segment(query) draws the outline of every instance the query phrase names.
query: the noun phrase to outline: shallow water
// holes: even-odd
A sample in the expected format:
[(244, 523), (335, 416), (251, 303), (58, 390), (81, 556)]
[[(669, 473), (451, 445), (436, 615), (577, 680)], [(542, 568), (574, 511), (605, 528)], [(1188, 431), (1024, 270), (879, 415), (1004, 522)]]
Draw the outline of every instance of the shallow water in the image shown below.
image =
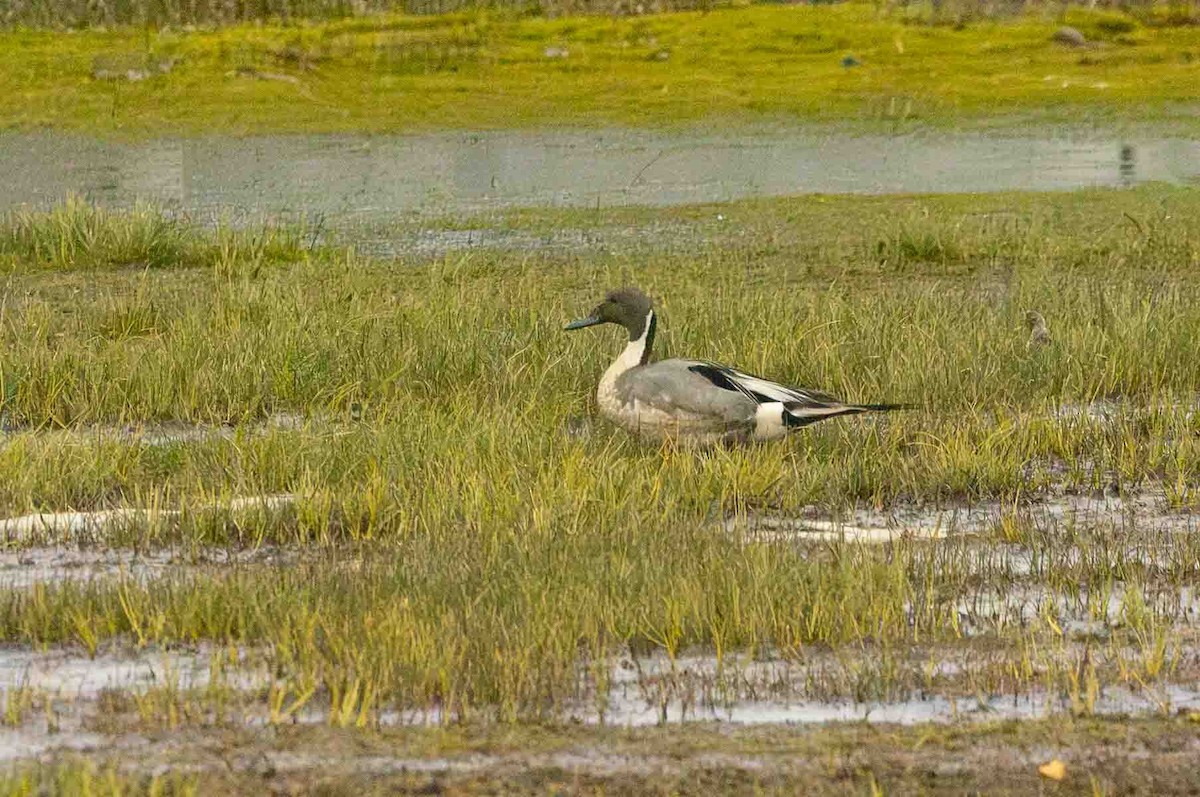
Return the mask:
[[(1040, 719), (1072, 710), (1069, 698), (1064, 694), (1048, 692), (1034, 681), (1017, 693), (957, 696), (953, 687), (928, 693), (913, 687), (911, 697), (879, 700), (856, 700), (844, 697), (804, 698), (805, 686), (820, 681), (824, 669), (845, 675), (855, 667), (825, 654), (810, 655), (810, 661), (795, 664), (779, 660), (755, 661), (732, 654), (722, 666), (712, 654), (686, 654), (671, 662), (665, 655), (658, 654), (635, 661), (626, 656), (614, 665), (603, 716), (593, 701), (580, 703), (567, 713), (575, 721), (631, 726), (678, 722), (715, 721), (746, 725), (767, 724), (812, 724), (853, 721), (894, 724), (939, 723), (1002, 719)], [(1098, 715), (1139, 714), (1200, 709), (1200, 686), (1186, 678), (1173, 682), (1163, 682), (1136, 689), (1123, 684), (1104, 685), (1092, 709)], [(937, 652), (936, 672), (949, 679), (987, 661), (987, 654), (974, 656), (967, 650)], [(916, 655), (910, 663), (915, 672), (929, 666)], [(793, 697), (786, 697), (788, 683), (801, 687)], [(1078, 656), (1081, 651), (1070, 647), (1063, 649)]]
[(103, 749), (112, 750), (113, 740), (102, 735), (84, 731), (78, 728), (58, 728), (52, 733), (44, 728), (0, 728), (0, 762), (13, 762), (33, 758), (52, 752), (76, 751), (82, 753)]
[[(1012, 668), (1017, 660), (1004, 651), (955, 646), (914, 649), (887, 669), (903, 680), (882, 699), (853, 699), (855, 678), (870, 682), (878, 665), (872, 650), (844, 653), (811, 649), (798, 661), (756, 657), (732, 652), (721, 662), (709, 652), (686, 653), (672, 660), (660, 652), (635, 658), (627, 653), (608, 662), (610, 688), (602, 702), (585, 688), (575, 702), (564, 705), (560, 720), (591, 725), (634, 726), (715, 721), (732, 725), (813, 724), (856, 721), (874, 724), (957, 724), (1005, 719), (1039, 719), (1082, 710), (1066, 692), (1047, 688), (1035, 672), (1024, 687), (980, 690), (971, 676), (995, 667)], [(230, 694), (237, 724), (260, 729), (271, 722), (260, 696), (278, 674), (259, 651), (202, 645), (132, 649), (119, 644), (90, 657), (76, 646), (33, 649), (23, 646), (0, 647), (0, 698), (21, 702), (20, 693), (33, 696), (10, 727), (0, 728), (0, 763), (67, 751), (104, 751), (120, 747), (125, 754), (151, 757), (163, 751), (159, 743), (129, 730), (111, 735), (96, 732), (94, 720), (108, 710), (102, 700), (108, 689), (133, 696), (164, 687), (181, 694), (218, 684), (250, 699), (246, 704)], [(1191, 666), (1165, 680), (1138, 687), (1122, 682), (1105, 684), (1085, 709), (1098, 716), (1193, 713), (1200, 710), (1200, 685)], [(379, 727), (437, 726), (450, 719), (433, 707), (384, 711), (370, 718)], [(1046, 651), (1034, 661), (1034, 667), (1077, 665), (1089, 648), (1096, 662), (1120, 651), (1069, 643)], [(386, 757), (360, 762), (372, 768), (435, 771), (473, 765), (476, 761)], [(324, 725), (332, 721), (328, 703), (318, 698), (286, 720), (290, 723)], [(242, 762), (281, 770), (302, 769), (305, 762), (278, 751), (262, 762)]]
[[(1036, 689), (1027, 695), (964, 699), (960, 700), (938, 696), (894, 702), (812, 701), (777, 702), (769, 701), (736, 701), (724, 706), (694, 706), (675, 700), (659, 705), (650, 704), (641, 697), (611, 699), (604, 719), (607, 724), (622, 726), (654, 725), (669, 722), (718, 721), (744, 725), (767, 724), (810, 724), (857, 721), (907, 725), (926, 722), (989, 721), (1006, 719), (1029, 720), (1050, 717), (1070, 710), (1069, 700)], [(1200, 709), (1200, 690), (1180, 685), (1164, 685), (1152, 691), (1134, 691), (1124, 687), (1109, 687), (1093, 709), (1096, 715), (1125, 715), (1156, 713), (1166, 708), (1172, 711)], [(581, 714), (578, 719), (595, 722), (595, 715)]]
[[(8, 518), (0, 518), (0, 542), (14, 545), (52, 538), (76, 539), (99, 536), (104, 532), (112, 529), (181, 518), (185, 510), (156, 507), (121, 507), (108, 510), (70, 512), (43, 512)], [(290, 494), (274, 494), (237, 497), (189, 507), (188, 512), (225, 512), (247, 514), (272, 512), (290, 508), (295, 502), (295, 496)]]
[(125, 579), (146, 583), (157, 578), (187, 574), (212, 573), (238, 566), (283, 565), (300, 559), (303, 551), (297, 548), (285, 549), (269, 546), (246, 550), (230, 551), (218, 548), (207, 548), (197, 551), (166, 549), (139, 550), (108, 547), (83, 548), (61, 545), (0, 550), (0, 589), (17, 589), (69, 581), (85, 582), (108, 579)]
[(0, 683), (6, 690), (21, 687), (71, 699), (96, 699), (104, 689), (130, 689), (136, 691), (173, 684), (182, 689), (202, 688), (210, 682), (213, 651), (206, 647), (195, 650), (168, 651), (149, 649), (128, 653), (112, 652), (90, 657), (81, 651), (58, 649), (39, 651), (23, 648), (0, 649)]
[(1125, 528), (1134, 526), (1143, 531), (1168, 531), (1192, 533), (1200, 530), (1200, 516), (1171, 508), (1161, 487), (1150, 487), (1138, 492), (1121, 495), (1068, 494), (1047, 496), (1021, 503), (986, 501), (931, 507), (901, 504), (883, 509), (859, 508), (834, 517), (817, 507), (808, 508), (796, 516), (753, 514), (728, 517), (724, 523), (727, 531), (750, 543), (780, 543), (835, 540), (866, 543), (886, 543), (904, 539), (942, 539), (947, 537), (985, 534), (995, 528), (1006, 518), (1016, 518), (1043, 527), (1052, 524)]
[[(1019, 693), (956, 696), (954, 687), (936, 693), (913, 689), (913, 697), (879, 700), (857, 700), (843, 697), (809, 698), (779, 692), (788, 682), (800, 686), (822, 676), (824, 666), (845, 673), (844, 666), (820, 653), (809, 662), (755, 661), (731, 654), (723, 666), (710, 654), (684, 655), (671, 662), (665, 655), (657, 654), (635, 660), (626, 657), (613, 661), (609, 691), (601, 713), (594, 697), (566, 707), (563, 718), (572, 722), (632, 726), (679, 722), (716, 721), (737, 724), (814, 724), (851, 721), (892, 724), (943, 723), (979, 720), (1044, 718), (1072, 710), (1068, 695), (1047, 691), (1034, 680)], [(230, 664), (230, 652), (207, 645), (194, 648), (103, 652), (92, 658), (80, 650), (53, 648), (45, 651), (20, 648), (0, 649), (0, 692), (21, 688), (58, 700), (57, 714), (76, 726), (106, 689), (127, 690), (135, 694), (168, 686), (181, 690), (204, 689), (216, 679), (234, 690), (260, 690), (272, 682), (270, 671), (261, 661), (252, 665), (246, 651), (234, 652), (241, 665)], [(1142, 689), (1114, 683), (1103, 688), (1091, 709), (1100, 716), (1200, 710), (1200, 685), (1186, 678), (1151, 684)], [(445, 720), (437, 709), (386, 710), (374, 719), (380, 726), (437, 725)], [(950, 680), (971, 664), (970, 651), (941, 652), (937, 671)], [(37, 748), (52, 740), (39, 739), (37, 715), (10, 733), (19, 734), (22, 748)], [(328, 707), (315, 703), (294, 715), (294, 722), (320, 724), (330, 721)], [(253, 710), (241, 717), (252, 727), (267, 721)], [(70, 743), (72, 734), (66, 733), (60, 741)], [(925, 666), (914, 658), (914, 667)]]
[(670, 205), (813, 193), (983, 192), (1009, 190), (1060, 190), (1094, 186), (1121, 186), (1143, 181), (1192, 182), (1200, 179), (1200, 140), (1112, 136), (1090, 130), (1047, 130), (1043, 136), (1010, 137), (975, 133), (888, 135), (853, 135), (810, 128), (673, 133), (640, 130), (463, 132), (400, 136), (316, 135), (159, 139), (138, 143), (107, 142), (76, 135), (43, 132), (0, 134), (0, 209), (26, 204), (46, 205), (75, 192), (101, 204), (123, 206), (143, 198), (198, 216), (316, 216), (366, 220), (388, 216), (475, 212), (525, 206), (607, 207), (626, 205)]

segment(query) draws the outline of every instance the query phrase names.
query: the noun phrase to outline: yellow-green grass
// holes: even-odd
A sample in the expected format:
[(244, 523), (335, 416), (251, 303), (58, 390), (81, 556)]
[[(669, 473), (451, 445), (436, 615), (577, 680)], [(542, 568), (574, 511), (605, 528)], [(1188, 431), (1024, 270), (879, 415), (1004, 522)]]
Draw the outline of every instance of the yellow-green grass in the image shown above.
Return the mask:
[[(701, 516), (714, 505), (797, 507), (812, 501), (1007, 496), (1044, 487), (1057, 467), (1076, 485), (1164, 479), (1187, 504), (1199, 463), (1193, 411), (1200, 379), (1194, 348), (1200, 320), (1195, 192), (1155, 188), (1044, 197), (811, 199), (743, 203), (721, 209), (733, 228), (748, 220), (753, 236), (729, 235), (693, 252), (573, 256), (472, 253), (429, 262), (373, 261), (333, 247), (308, 247), (299, 233), (173, 230), (165, 236), (153, 211), (111, 215), (75, 204), (49, 215), (21, 217), (0, 233), (0, 253), (10, 267), (3, 318), (3, 417), (12, 431), (0, 456), (0, 506), (7, 511), (105, 507), (134, 492), (187, 496), (303, 490), (326, 492), (338, 501), (395, 503), (406, 524), (453, 523), (465, 510), (553, 526), (587, 506), (670, 515), (669, 504)], [(608, 288), (636, 282), (661, 300), (660, 351), (730, 362), (770, 377), (825, 388), (855, 400), (915, 402), (913, 413), (819, 425), (791, 444), (693, 455), (641, 444), (599, 422), (583, 437), (567, 434), (573, 419), (590, 412), (594, 382), (621, 343), (613, 329), (567, 335), (560, 326), (592, 306)], [(38, 429), (166, 422), (247, 424), (242, 439), (141, 447), (81, 433), (45, 435)], [(1054, 407), (1120, 399), (1127, 407), (1110, 426), (1086, 424)], [(1023, 318), (1030, 308), (1048, 317), (1055, 344), (1028, 351)], [(308, 429), (253, 428), (274, 412), (307, 418)], [(676, 220), (702, 211), (680, 210), (644, 213)], [(79, 248), (79, 228), (97, 245)], [(181, 251), (178, 269), (162, 253)]]
[[(374, 726), (389, 713), (437, 722), (561, 721), (567, 713), (603, 714), (618, 655), (662, 653), (672, 661), (699, 648), (725, 667), (707, 681), (666, 674), (657, 685), (677, 719), (680, 702), (702, 715), (749, 697), (786, 704), (796, 700), (906, 700), (929, 694), (962, 700), (965, 708), (993, 697), (1065, 702), (1077, 714), (1092, 715), (1103, 688), (1120, 687), (1141, 692), (1152, 707), (1161, 686), (1196, 681), (1194, 619), (1178, 604), (1141, 597), (1195, 587), (1195, 568), (1170, 572), (1109, 556), (1116, 543), (1151, 552), (1145, 540), (1111, 533), (1046, 535), (1034, 555), (1065, 566), (1033, 574), (1055, 590), (1104, 604), (1114, 581), (1131, 587), (1115, 616), (1083, 614), (1105, 628), (1094, 640), (1064, 634), (1068, 616), (1049, 603), (1024, 622), (1008, 611), (992, 620), (980, 595), (1011, 596), (1031, 587), (985, 553), (962, 543), (900, 544), (888, 549), (858, 546), (741, 545), (714, 527), (660, 523), (652, 528), (552, 532), (518, 526), (467, 525), (394, 541), (377, 541), (354, 556), (346, 549), (287, 567), (242, 569), (215, 576), (171, 576), (148, 583), (124, 579), (0, 591), (0, 631), (7, 641), (34, 645), (66, 643), (95, 654), (122, 642), (136, 647), (214, 641), (213, 685), (194, 692), (172, 683), (169, 668), (137, 717), (154, 725), (231, 723), (250, 715), (285, 723), (302, 708), (337, 726)], [(792, 663), (801, 675), (760, 681), (742, 674), (754, 656)], [(239, 667), (270, 672), (270, 681), (240, 694), (235, 687)], [(1195, 544), (1182, 537), (1171, 540), (1182, 561), (1196, 555)], [(954, 678), (938, 670), (943, 661), (966, 662)], [(651, 700), (658, 690), (652, 679), (639, 679), (632, 688), (645, 687)], [(964, 641), (961, 612), (969, 617), (974, 636)], [(1160, 711), (1170, 711), (1170, 698), (1158, 698)]]
[[(286, 543), (309, 553), (293, 565), (0, 589), (0, 640), (30, 644), (165, 644), (211, 640), (263, 655), (280, 681), (272, 699), (339, 705), (339, 721), (369, 722), (387, 708), (441, 708), (456, 718), (548, 719), (579, 694), (581, 679), (604, 692), (609, 656), (625, 649), (758, 651), (793, 657), (814, 646), (899, 658), (915, 645), (961, 638), (960, 606), (987, 592), (1032, 589), (1125, 596), (1111, 649), (1135, 649), (1137, 664), (1097, 672), (1120, 683), (1159, 682), (1185, 659), (1193, 628), (1179, 604), (1149, 600), (1196, 584), (1196, 538), (1143, 525), (1035, 524), (1022, 515), (1026, 503), (1070, 490), (1159, 488), (1178, 511), (1195, 507), (1200, 458), (1197, 430), (1200, 222), (1194, 190), (1154, 187), (1044, 196), (807, 198), (659, 211), (517, 213), (489, 224), (686, 223), (720, 215), (754, 233), (715, 235), (710, 244), (589, 256), (479, 252), (432, 260), (373, 261), (332, 245), (310, 246), (299, 231), (203, 231), (163, 222), (150, 208), (109, 214), (76, 202), (50, 214), (14, 217), (0, 231), (7, 273), (0, 318), (5, 436), (0, 452), (0, 514), (132, 506), (199, 507), (217, 497), (292, 492), (297, 506), (248, 518), (195, 512), (107, 530), (98, 544), (228, 546)], [(622, 342), (614, 328), (567, 334), (561, 324), (589, 309), (608, 287), (635, 282), (661, 300), (663, 350), (737, 364), (755, 372), (861, 399), (916, 402), (913, 413), (826, 422), (784, 443), (701, 452), (640, 442), (594, 417), (593, 385)], [(725, 529), (724, 519), (753, 512), (998, 499), (1013, 509), (981, 540), (872, 547), (752, 544)], [(142, 422), (234, 423), (231, 435), (163, 444), (122, 440), (110, 427)], [(1030, 628), (984, 622), (985, 638), (1030, 651), (1064, 639), (1052, 616)], [(1054, 692), (1080, 688), (1078, 667), (1045, 674), (1021, 667), (1004, 676), (1019, 685), (1042, 683)], [(1022, 318), (1032, 308), (1047, 316), (1054, 343), (1029, 351)], [(1115, 419), (1096, 423), (1055, 408), (1102, 399), (1116, 402)], [(855, 695), (894, 695), (891, 676), (868, 679)], [(1024, 571), (997, 557), (1013, 544), (1030, 556)], [(304, 418), (301, 428), (263, 424), (275, 412)]]
[[(853, 125), (1020, 126), (1035, 121), (1049, 123), (1154, 125), (1157, 130), (1192, 131), (1200, 63), (1200, 27), (1144, 25), (1123, 15), (1072, 10), (1064, 18), (1097, 42), (1092, 48), (1070, 48), (1049, 41), (1062, 19), (1041, 12), (1005, 21), (976, 23), (960, 28), (907, 24), (904, 14), (881, 13), (873, 4), (855, 3), (833, 6), (759, 6), (623, 18), (600, 17), (532, 18), (482, 11), (428, 17), (386, 15), (331, 22), (270, 23), (206, 30), (120, 28), (62, 33), (32, 30), (0, 31), (0, 96), (13, 98), (0, 109), (0, 128), (74, 130), (111, 137), (198, 133), (399, 132), (434, 129), (615, 125), (657, 126), (848, 121)], [(149, 70), (145, 80), (97, 79), (93, 74)], [(843, 67), (845, 55), (853, 55), (862, 65)]]
[(103, 795), (107, 797), (139, 796), (156, 797), (181, 797), (199, 794), (196, 777), (185, 774), (170, 773), (157, 775), (123, 772), (116, 762), (95, 763), (82, 757), (78, 757), (58, 762), (52, 762), (42, 766), (25, 764), (0, 773), (0, 793), (8, 797), (25, 797), (36, 794), (67, 795)]

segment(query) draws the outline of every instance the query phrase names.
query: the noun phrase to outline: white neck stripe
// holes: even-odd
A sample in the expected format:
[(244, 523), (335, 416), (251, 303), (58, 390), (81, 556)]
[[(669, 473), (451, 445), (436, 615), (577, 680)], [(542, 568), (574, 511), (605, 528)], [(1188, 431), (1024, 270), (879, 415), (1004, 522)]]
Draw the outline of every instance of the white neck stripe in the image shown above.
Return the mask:
[(614, 376), (641, 365), (644, 357), (653, 319), (652, 309), (647, 315), (642, 334), (638, 339), (629, 341), (625, 348), (610, 368)]

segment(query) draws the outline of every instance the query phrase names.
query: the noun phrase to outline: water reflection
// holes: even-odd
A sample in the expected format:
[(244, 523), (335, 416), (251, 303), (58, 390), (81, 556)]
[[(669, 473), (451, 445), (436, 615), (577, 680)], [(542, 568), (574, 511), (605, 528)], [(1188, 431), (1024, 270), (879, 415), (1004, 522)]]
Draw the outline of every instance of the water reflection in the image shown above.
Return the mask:
[(1135, 152), (1134, 147), (1130, 144), (1126, 143), (1121, 146), (1119, 160), (1119, 172), (1122, 185), (1132, 185), (1135, 181), (1136, 177), (1135, 162)]

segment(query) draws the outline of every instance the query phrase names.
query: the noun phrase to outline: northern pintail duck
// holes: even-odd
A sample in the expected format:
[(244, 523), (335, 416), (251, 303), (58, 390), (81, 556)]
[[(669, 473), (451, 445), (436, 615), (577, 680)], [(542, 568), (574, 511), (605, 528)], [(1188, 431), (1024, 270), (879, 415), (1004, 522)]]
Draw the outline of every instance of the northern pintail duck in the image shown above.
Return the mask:
[(674, 359), (649, 362), (656, 329), (656, 316), (650, 300), (636, 288), (614, 290), (586, 317), (565, 325), (568, 331), (606, 323), (622, 325), (629, 333), (629, 344), (603, 374), (596, 393), (600, 414), (634, 433), (657, 438), (671, 437), (702, 444), (773, 440), (818, 421), (839, 416), (906, 408), (898, 404), (847, 404), (824, 392), (788, 387), (732, 368), (700, 360)]

